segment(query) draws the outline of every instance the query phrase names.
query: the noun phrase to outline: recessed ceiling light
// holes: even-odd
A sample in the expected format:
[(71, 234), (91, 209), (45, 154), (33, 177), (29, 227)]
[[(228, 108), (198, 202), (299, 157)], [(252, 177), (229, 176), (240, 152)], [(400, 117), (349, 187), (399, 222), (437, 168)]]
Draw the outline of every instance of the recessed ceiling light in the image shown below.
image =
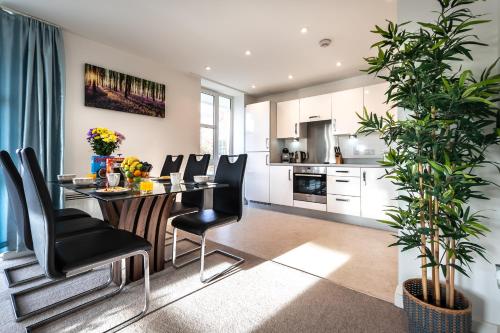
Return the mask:
[(251, 88), (254, 89), (256, 88), (256, 85), (252, 85)]
[(289, 74), (288, 77), (289, 80), (292, 80), (293, 79), (293, 75)]
[(246, 56), (250, 56), (251, 55), (251, 51), (250, 50), (246, 50), (245, 53)]
[(307, 27), (303, 27), (300, 29), (300, 33), (302, 34), (306, 34), (308, 32), (308, 28)]
[(338, 67), (339, 67), (343, 64), (341, 62), (337, 62), (336, 65)]
[(205, 70), (210, 71), (211, 69), (211, 67), (210, 66), (206, 66), (205, 69)]

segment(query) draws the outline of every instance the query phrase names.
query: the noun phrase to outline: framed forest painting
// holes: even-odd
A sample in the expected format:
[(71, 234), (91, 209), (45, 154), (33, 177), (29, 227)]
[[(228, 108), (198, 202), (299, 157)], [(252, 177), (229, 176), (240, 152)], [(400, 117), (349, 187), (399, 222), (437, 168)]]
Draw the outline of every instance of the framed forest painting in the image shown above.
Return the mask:
[(85, 64), (85, 106), (151, 116), (165, 118), (165, 85), (118, 72), (89, 64)]

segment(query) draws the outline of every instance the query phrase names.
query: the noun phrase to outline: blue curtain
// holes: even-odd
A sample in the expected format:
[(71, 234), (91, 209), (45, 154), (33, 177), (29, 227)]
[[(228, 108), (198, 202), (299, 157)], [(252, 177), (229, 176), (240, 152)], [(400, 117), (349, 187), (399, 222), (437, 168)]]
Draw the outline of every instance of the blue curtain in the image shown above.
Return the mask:
[[(8, 151), (16, 162), (15, 149), (30, 146), (35, 149), (43, 171), (47, 180), (56, 179), (56, 175), (62, 173), (63, 161), (64, 117), (64, 90), (65, 84), (63, 39), (61, 29), (24, 16), (8, 13), (0, 9), (0, 149)], [(18, 250), (22, 247), (17, 238), (15, 224), (8, 212), (8, 201), (3, 179), (0, 176), (0, 244), (5, 245), (4, 250)], [(62, 195), (56, 193), (55, 202), (61, 204)]]

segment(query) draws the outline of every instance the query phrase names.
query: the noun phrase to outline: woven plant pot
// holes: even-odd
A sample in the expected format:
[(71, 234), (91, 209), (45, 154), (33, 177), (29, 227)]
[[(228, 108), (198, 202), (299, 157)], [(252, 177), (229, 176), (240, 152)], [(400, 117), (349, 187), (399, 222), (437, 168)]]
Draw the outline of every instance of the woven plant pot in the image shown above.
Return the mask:
[[(429, 303), (423, 301), (422, 283), (421, 279), (409, 279), (403, 283), (403, 295), (404, 309), (407, 315), (409, 328), (409, 333), (467, 333), (471, 332), (472, 316), (472, 311), (470, 303), (464, 295), (459, 291), (455, 291), (455, 309), (450, 309), (443, 307), (439, 307), (432, 304), (434, 298), (432, 284), (431, 280), (428, 281)], [(441, 294), (444, 299), (445, 293), (445, 285), (441, 284)]]

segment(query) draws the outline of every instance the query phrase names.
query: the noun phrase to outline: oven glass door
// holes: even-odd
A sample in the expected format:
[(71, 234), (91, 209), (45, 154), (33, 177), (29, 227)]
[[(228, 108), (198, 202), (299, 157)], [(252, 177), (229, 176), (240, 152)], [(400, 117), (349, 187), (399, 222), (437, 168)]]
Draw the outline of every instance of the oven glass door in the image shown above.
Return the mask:
[(294, 190), (294, 199), (298, 200), (315, 202), (326, 203), (327, 189), (327, 183), (325, 174), (316, 174), (298, 173), (294, 173), (294, 180), (293, 184)]

